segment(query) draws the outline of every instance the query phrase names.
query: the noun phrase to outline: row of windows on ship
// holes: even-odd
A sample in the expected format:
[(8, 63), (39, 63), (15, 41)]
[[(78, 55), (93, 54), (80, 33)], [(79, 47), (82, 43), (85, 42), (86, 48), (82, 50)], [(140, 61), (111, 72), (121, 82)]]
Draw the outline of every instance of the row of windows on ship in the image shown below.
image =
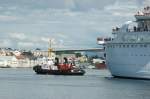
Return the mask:
[[(126, 28), (126, 32), (139, 32), (150, 31), (150, 30), (147, 26), (147, 25), (143, 28), (142, 28), (134, 26), (133, 28), (127, 29)], [(121, 29), (117, 27), (111, 30), (114, 32), (115, 31), (119, 31)]]
[(140, 47), (141, 48), (142, 47), (147, 48), (145, 47), (150, 47), (150, 46), (149, 46), (146, 44), (111, 44), (106, 46), (108, 47), (106, 48), (133, 48)]

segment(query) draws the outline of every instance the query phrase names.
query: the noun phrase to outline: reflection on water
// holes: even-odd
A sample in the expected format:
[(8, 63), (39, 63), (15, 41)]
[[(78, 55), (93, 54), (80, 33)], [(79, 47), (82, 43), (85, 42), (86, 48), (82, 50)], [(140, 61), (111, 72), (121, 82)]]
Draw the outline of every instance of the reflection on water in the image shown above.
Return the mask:
[(150, 91), (150, 80), (140, 80), (122, 79), (112, 78), (107, 70), (86, 70), (87, 72), (85, 76), (64, 76), (44, 75), (37, 75), (33, 72), (31, 68), (25, 69), (18, 68), (18, 69), (7, 68), (5, 69), (0, 69), (0, 99), (149, 99), (150, 95), (149, 93)]

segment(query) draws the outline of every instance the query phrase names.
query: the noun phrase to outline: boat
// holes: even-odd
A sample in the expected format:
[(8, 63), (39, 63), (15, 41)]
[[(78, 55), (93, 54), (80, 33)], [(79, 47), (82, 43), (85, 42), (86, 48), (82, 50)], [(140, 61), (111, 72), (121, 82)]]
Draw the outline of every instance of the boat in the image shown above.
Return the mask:
[[(49, 42), (48, 57), (46, 60), (47, 60), (47, 62), (43, 64), (42, 62), (42, 64), (33, 66), (33, 70), (38, 74), (43, 74), (58, 75), (84, 75), (85, 73), (86, 72), (82, 69), (76, 66), (75, 67), (75, 63), (72, 59), (72, 61), (68, 61), (68, 58), (66, 57), (63, 58), (63, 62), (60, 62), (58, 57), (54, 57), (56, 56), (54, 55), (52, 55), (52, 53), (53, 49), (51, 48), (52, 44), (52, 40), (50, 38)], [(55, 61), (54, 59), (55, 58)]]
[(105, 59), (104, 61), (103, 57), (101, 57), (99, 58), (93, 59), (93, 64), (95, 65), (95, 69), (106, 69)]
[(117, 27), (112, 30), (113, 38), (108, 41), (104, 42), (105, 53), (106, 59), (106, 63), (107, 67), (111, 73), (114, 77), (136, 78), (141, 79), (150, 79), (150, 7), (148, 6), (143, 9), (144, 10), (139, 11), (134, 15), (136, 20), (134, 21), (130, 21), (126, 22), (120, 27), (121, 28)]
[(44, 74), (57, 75), (84, 75), (85, 73), (86, 72), (82, 69), (78, 68), (68, 69), (70, 70), (66, 69), (62, 70), (64, 69), (51, 70), (53, 69), (43, 69), (41, 65), (37, 65), (33, 67), (33, 70), (38, 74)]
[(65, 56), (64, 59), (64, 63), (60, 63), (58, 58), (56, 56), (55, 60), (55, 64), (52, 59), (48, 59), (47, 63), (45, 64), (37, 65), (33, 67), (33, 70), (38, 74), (44, 74), (59, 75), (84, 75), (85, 73), (86, 72), (82, 69), (76, 66), (74, 65), (76, 64), (72, 64), (75, 62), (71, 62), (69, 63), (67, 58)]

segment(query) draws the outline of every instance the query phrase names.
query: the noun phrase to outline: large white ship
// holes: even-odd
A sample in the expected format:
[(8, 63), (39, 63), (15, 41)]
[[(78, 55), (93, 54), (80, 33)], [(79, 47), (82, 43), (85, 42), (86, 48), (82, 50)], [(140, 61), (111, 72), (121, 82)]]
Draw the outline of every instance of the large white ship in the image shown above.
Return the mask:
[(150, 7), (148, 6), (149, 7), (145, 7), (142, 11), (138, 11), (135, 15), (136, 21), (129, 21), (124, 24), (121, 28), (116, 27), (113, 31), (112, 33), (114, 36), (115, 37), (111, 40), (106, 42), (105, 46), (106, 58), (106, 63), (108, 68), (113, 76), (120, 77), (139, 78), (150, 79)]

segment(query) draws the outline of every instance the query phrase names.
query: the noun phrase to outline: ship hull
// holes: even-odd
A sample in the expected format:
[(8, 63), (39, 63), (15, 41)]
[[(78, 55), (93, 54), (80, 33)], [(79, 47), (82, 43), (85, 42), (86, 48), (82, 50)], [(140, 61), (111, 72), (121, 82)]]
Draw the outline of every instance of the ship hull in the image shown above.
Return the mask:
[[(132, 78), (150, 79), (150, 44), (121, 44), (117, 43), (119, 44), (107, 44), (106, 49), (106, 61), (107, 67), (110, 71), (112, 75), (113, 76), (117, 77)], [(112, 45), (112, 47), (108, 46), (111, 45)], [(136, 47), (132, 46), (135, 45), (136, 45)], [(123, 47), (120, 47), (121, 46)]]

